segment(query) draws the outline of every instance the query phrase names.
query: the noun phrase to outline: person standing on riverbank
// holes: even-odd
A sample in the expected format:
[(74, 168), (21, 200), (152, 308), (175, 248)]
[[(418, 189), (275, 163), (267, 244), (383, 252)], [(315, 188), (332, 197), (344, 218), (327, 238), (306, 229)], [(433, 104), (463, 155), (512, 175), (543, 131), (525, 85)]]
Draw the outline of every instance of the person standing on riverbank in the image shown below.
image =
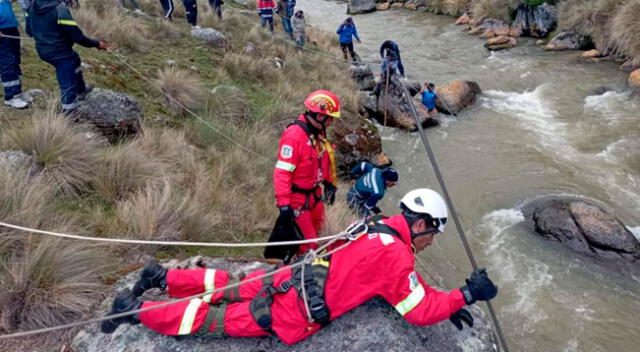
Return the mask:
[(305, 23), (304, 14), (302, 10), (298, 10), (295, 14), (292, 19), (292, 23), (293, 35), (296, 45), (301, 50), (304, 46), (306, 38), (305, 28), (306, 24)]
[(294, 15), (294, 9), (296, 4), (296, 0), (279, 0), (276, 11), (281, 18), (284, 31), (288, 34), (291, 39), (294, 39), (293, 34), (292, 22), (292, 18)]
[(354, 50), (353, 41), (354, 37), (358, 43), (361, 43), (355, 24), (352, 17), (348, 17), (337, 29), (336, 33), (339, 35), (340, 46), (342, 50), (344, 59), (347, 60), (347, 52), (351, 56), (351, 60), (355, 63), (357, 60), (357, 55)]
[(269, 28), (271, 34), (274, 34), (274, 30), (273, 13), (276, 6), (273, 0), (257, 0), (256, 7), (259, 15), (261, 19), (261, 26), (263, 29), (268, 22)]
[(346, 197), (349, 208), (355, 211), (361, 217), (369, 216), (373, 214), (380, 214), (381, 211), (376, 204), (384, 197), (387, 188), (393, 187), (398, 181), (398, 174), (396, 170), (390, 167), (389, 168), (381, 169), (367, 162), (362, 162), (354, 166), (350, 171), (350, 177), (357, 180), (347, 193)]
[(209, 3), (212, 9), (215, 13), (219, 19), (222, 19), (222, 11), (221, 7), (224, 3), (224, 1), (222, 0), (209, 0)]
[(428, 111), (429, 116), (432, 117), (436, 116), (438, 113), (436, 106), (436, 100), (438, 97), (435, 91), (435, 85), (432, 83), (425, 83), (420, 92), (422, 98), (421, 101)]
[[(19, 24), (13, 11), (12, 5), (9, 0), (0, 0), (0, 35), (0, 53), (0, 75), (4, 92), (4, 104), (13, 108), (20, 109), (26, 108), (29, 104), (26, 100), (22, 98), (21, 81), (21, 70), (20, 66), (21, 60)], [(17, 38), (4, 37), (4, 35), (16, 37)]]

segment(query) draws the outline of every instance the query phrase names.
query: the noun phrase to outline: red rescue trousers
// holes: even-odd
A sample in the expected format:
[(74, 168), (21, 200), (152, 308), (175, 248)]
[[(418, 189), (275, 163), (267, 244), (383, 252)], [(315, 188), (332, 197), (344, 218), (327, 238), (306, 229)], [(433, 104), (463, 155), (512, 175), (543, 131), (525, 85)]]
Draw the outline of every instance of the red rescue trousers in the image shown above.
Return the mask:
[[(250, 337), (267, 336), (271, 334), (262, 329), (255, 321), (250, 311), (250, 302), (263, 287), (263, 280), (245, 281), (264, 274), (265, 270), (257, 270), (243, 279), (241, 285), (236, 289), (231, 289), (183, 302), (140, 313), (140, 320), (147, 327), (159, 333), (167, 335), (184, 335), (198, 333), (205, 322), (210, 309), (219, 309), (223, 323), (220, 327), (216, 320), (208, 327), (210, 332), (219, 331), (230, 337)], [(299, 341), (320, 329), (318, 324), (309, 324), (297, 308), (298, 298), (296, 290), (291, 288), (287, 293), (278, 295), (274, 300), (272, 308), (273, 329), (284, 342), (291, 344)], [(174, 269), (167, 272), (167, 291), (169, 296), (175, 298), (187, 297), (228, 285), (230, 281), (228, 272), (214, 269)], [(291, 270), (275, 273), (272, 284), (277, 285), (291, 278)], [(144, 302), (141, 308), (147, 308), (166, 302)], [(219, 305), (225, 301), (229, 304)]]
[[(309, 196), (308, 204), (310, 209), (304, 209), (307, 196), (300, 193), (293, 193), (291, 197), (291, 208), (300, 212), (296, 219), (296, 223), (300, 229), (304, 236), (304, 239), (314, 239), (319, 237), (318, 232), (322, 228), (324, 221), (324, 205), (321, 201), (317, 201), (313, 195)], [(298, 254), (302, 254), (306, 252), (310, 249), (318, 249), (318, 243), (308, 243), (299, 246)]]

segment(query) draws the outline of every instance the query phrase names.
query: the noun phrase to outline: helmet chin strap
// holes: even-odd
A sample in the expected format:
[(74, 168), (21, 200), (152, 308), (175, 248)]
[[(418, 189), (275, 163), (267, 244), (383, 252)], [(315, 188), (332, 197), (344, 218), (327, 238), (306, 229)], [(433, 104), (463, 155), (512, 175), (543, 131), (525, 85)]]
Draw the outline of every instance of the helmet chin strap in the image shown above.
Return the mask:
[(435, 234), (439, 232), (437, 229), (430, 229), (425, 231), (419, 232), (413, 232), (413, 230), (409, 230), (411, 231), (411, 234), (412, 240), (418, 237), (426, 235)]
[(320, 129), (316, 128), (313, 124), (309, 123), (310, 127), (316, 135), (317, 134), (318, 134), (325, 131), (326, 127), (325, 123), (326, 121), (327, 120), (321, 121), (316, 120), (317, 113), (312, 112), (310, 111), (306, 111), (308, 112), (304, 115), (308, 118), (306, 119), (311, 119), (322, 126), (322, 128)]

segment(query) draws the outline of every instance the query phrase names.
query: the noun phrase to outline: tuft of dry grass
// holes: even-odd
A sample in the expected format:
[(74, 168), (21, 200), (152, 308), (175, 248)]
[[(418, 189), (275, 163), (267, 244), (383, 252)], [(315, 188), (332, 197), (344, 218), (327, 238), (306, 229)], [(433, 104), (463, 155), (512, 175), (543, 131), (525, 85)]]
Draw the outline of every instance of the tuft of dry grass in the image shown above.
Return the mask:
[(623, 57), (632, 59), (636, 64), (640, 64), (640, 0), (630, 0), (617, 7), (614, 12), (610, 21), (609, 31), (609, 35), (611, 42), (610, 46), (614, 54)]
[(204, 94), (204, 87), (200, 79), (189, 71), (172, 66), (158, 71), (158, 77), (155, 81), (155, 84), (160, 87), (164, 95), (164, 105), (179, 116), (186, 116), (187, 110), (192, 110), (199, 107)]
[(32, 117), (22, 124), (17, 124), (4, 131), (2, 142), (2, 148), (12, 150), (20, 150), (32, 156), (43, 168), (42, 172), (44, 176), (50, 179), (65, 193), (72, 194), (86, 190), (93, 177), (94, 168), (96, 164), (96, 156), (97, 144), (87, 137), (88, 128), (78, 125), (73, 125), (65, 118), (54, 113), (52, 107), (41, 113), (37, 113)]
[(115, 48), (125, 49), (131, 52), (147, 52), (149, 44), (147, 37), (150, 33), (149, 29), (141, 19), (127, 15), (113, 4), (101, 10), (88, 4), (74, 11), (74, 17), (80, 27), (87, 36), (112, 43)]
[(223, 120), (227, 123), (239, 128), (246, 126), (250, 120), (250, 108), (247, 95), (240, 89), (236, 87), (226, 86), (218, 86), (213, 90), (206, 103), (205, 108), (207, 115)]
[(510, 12), (517, 6), (518, 2), (513, 0), (478, 0), (472, 4), (471, 10), (472, 17), (480, 22), (482, 20), (489, 18), (502, 20), (507, 23), (511, 23), (511, 19)]
[(472, 0), (434, 0), (428, 3), (428, 9), (433, 12), (439, 14), (443, 14), (453, 16), (459, 16), (469, 9), (472, 3)]
[(336, 200), (334, 204), (330, 206), (325, 205), (325, 220), (324, 225), (319, 235), (322, 236), (327, 236), (339, 233), (343, 231), (354, 221), (358, 219), (358, 218), (348, 206), (345, 200), (346, 193), (351, 186), (350, 184), (340, 184), (338, 188), (338, 192), (336, 195)]
[(604, 53), (608, 53), (612, 46), (610, 30), (612, 15), (614, 11), (625, 0), (568, 0), (558, 5), (559, 28), (565, 30), (573, 30), (579, 35), (591, 38), (597, 49)]

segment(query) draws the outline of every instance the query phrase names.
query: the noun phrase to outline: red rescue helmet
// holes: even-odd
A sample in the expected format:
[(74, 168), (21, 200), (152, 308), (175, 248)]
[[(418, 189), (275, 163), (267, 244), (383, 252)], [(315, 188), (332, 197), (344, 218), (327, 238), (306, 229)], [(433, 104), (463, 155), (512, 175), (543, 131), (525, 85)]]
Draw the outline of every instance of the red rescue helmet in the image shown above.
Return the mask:
[(333, 93), (327, 90), (318, 90), (309, 94), (304, 103), (304, 104), (310, 112), (313, 112), (329, 116), (335, 118), (340, 118), (340, 102), (338, 97)]

